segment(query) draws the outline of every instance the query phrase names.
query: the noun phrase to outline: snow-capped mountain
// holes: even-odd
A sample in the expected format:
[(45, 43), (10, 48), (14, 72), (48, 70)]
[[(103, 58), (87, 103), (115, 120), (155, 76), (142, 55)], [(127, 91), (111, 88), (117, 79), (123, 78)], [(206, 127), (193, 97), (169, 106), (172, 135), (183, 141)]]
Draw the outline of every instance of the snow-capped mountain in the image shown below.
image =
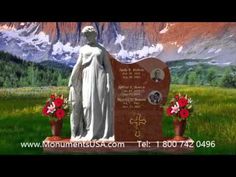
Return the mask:
[(41, 62), (47, 60), (53, 60), (73, 66), (78, 56), (79, 50), (83, 43), (80, 33), (82, 28), (87, 25), (92, 25), (97, 29), (98, 35), (98, 42), (102, 44), (112, 55), (123, 62), (135, 62), (145, 57), (152, 56), (157, 57), (164, 61), (168, 61), (186, 59), (210, 59), (210, 64), (219, 65), (225, 65), (236, 64), (236, 23), (212, 22), (199, 23), (181, 22), (131, 22), (94, 22), (92, 23), (78, 22), (8, 22), (0, 23), (0, 50), (8, 52), (26, 60), (37, 62)]

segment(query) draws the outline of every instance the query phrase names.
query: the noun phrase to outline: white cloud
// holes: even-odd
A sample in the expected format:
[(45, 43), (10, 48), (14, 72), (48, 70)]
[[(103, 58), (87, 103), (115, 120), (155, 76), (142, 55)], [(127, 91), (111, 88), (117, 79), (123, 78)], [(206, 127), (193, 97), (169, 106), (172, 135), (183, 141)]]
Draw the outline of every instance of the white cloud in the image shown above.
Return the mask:
[(220, 48), (216, 50), (215, 53), (219, 53), (222, 49)]
[(158, 33), (162, 34), (166, 33), (169, 29), (168, 26), (168, 22), (164, 29), (163, 29)]
[(119, 58), (124, 59), (128, 58), (135, 59), (140, 59), (151, 55), (155, 53), (159, 53), (162, 52), (163, 48), (163, 45), (161, 44), (155, 44), (157, 45), (148, 46), (144, 46), (142, 49), (134, 51), (129, 51), (122, 49), (118, 52), (116, 56)]
[(177, 53), (180, 53), (182, 51), (183, 47), (184, 46), (180, 46), (178, 49)]
[[(7, 40), (11, 40), (13, 39), (18, 41), (18, 45), (21, 46), (25, 44), (28, 44), (33, 46), (38, 49), (36, 50), (43, 51), (39, 46), (40, 45), (44, 46), (47, 45), (51, 44), (49, 40), (49, 35), (48, 35), (43, 32), (36, 33), (38, 29), (38, 25), (37, 27), (35, 23), (30, 24), (30, 26), (26, 27), (26, 26), (23, 28), (18, 30), (13, 27), (9, 27), (6, 25), (0, 26), (0, 31), (2, 34), (2, 38), (4, 38)], [(25, 35), (25, 32), (30, 34), (26, 35)]]
[(125, 38), (125, 36), (120, 34), (117, 34), (117, 35), (116, 39), (115, 44), (119, 44), (122, 45), (122, 43), (121, 43)]
[(208, 53), (213, 53), (214, 51), (215, 54), (220, 52), (222, 49), (220, 48), (218, 49), (214, 48), (210, 48), (208, 51)]
[[(62, 55), (63, 53), (67, 53), (71, 54), (74, 53), (78, 53), (80, 48), (80, 46), (76, 46), (76, 47), (71, 46), (71, 42), (70, 44), (69, 42), (64, 45), (61, 41), (56, 41), (58, 42), (54, 44), (53, 47), (52, 55), (58, 55), (56, 54)], [(68, 60), (68, 57), (67, 58)]]

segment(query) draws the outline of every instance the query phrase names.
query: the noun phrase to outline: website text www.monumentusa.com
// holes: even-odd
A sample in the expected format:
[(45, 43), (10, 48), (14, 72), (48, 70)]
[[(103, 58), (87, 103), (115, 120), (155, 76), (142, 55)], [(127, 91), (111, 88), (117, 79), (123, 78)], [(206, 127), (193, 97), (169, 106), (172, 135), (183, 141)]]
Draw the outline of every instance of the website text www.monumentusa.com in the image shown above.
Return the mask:
[(125, 143), (123, 142), (111, 142), (93, 141), (84, 141), (64, 142), (50, 142), (44, 141), (46, 142), (21, 142), (21, 148), (57, 148), (97, 148), (101, 147), (108, 148), (123, 148), (125, 147)]

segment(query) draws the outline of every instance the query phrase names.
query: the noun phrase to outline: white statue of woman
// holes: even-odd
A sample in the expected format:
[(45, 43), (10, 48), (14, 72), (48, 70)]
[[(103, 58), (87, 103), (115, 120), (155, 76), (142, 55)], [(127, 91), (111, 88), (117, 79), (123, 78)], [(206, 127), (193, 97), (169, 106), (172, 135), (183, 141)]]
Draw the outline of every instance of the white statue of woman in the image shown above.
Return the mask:
[(86, 140), (113, 139), (114, 135), (113, 118), (113, 92), (114, 94), (113, 86), (113, 77), (112, 68), (108, 57), (108, 53), (104, 48), (96, 42), (97, 33), (93, 26), (87, 26), (82, 29), (82, 34), (87, 40), (87, 44), (80, 48), (79, 57), (76, 64), (73, 69), (70, 78), (68, 86), (70, 87), (69, 100), (72, 104), (72, 110), (70, 118), (71, 128), (71, 140)]

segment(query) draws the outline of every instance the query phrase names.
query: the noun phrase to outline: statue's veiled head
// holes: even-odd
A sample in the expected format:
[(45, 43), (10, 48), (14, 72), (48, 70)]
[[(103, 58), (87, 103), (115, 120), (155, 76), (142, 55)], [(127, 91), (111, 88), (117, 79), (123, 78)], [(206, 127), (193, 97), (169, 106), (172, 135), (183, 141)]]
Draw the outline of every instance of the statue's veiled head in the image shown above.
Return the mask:
[(94, 27), (92, 26), (85, 26), (82, 30), (82, 32), (81, 32), (84, 37), (86, 38), (88, 44), (92, 44), (96, 43), (96, 41), (97, 33)]

